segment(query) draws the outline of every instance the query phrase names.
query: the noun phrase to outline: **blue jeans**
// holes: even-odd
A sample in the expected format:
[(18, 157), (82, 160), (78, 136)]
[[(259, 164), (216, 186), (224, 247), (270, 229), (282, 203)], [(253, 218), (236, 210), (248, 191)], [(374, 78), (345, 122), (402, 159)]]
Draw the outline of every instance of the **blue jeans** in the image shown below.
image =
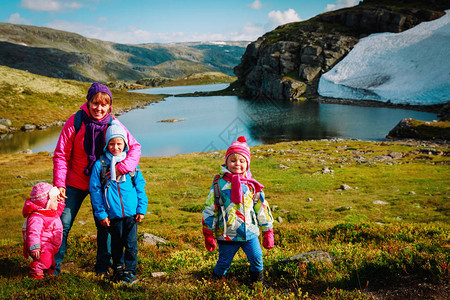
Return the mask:
[(248, 241), (240, 243), (219, 242), (219, 256), (218, 261), (214, 269), (214, 273), (221, 276), (225, 275), (231, 265), (233, 259), (235, 255), (240, 248), (244, 251), (250, 264), (250, 272), (258, 272), (263, 270), (263, 256), (260, 244), (257, 237)]
[[(61, 263), (63, 260), (66, 251), (67, 245), (67, 239), (71, 228), (84, 199), (85, 199), (89, 192), (85, 191), (72, 187), (68, 186), (66, 189), (66, 194), (67, 198), (65, 200), (66, 205), (63, 212), (61, 216), (61, 220), (63, 225), (63, 236), (62, 243), (58, 251), (55, 256), (55, 270), (54, 274), (59, 276), (61, 269)], [(103, 236), (104, 232), (99, 233), (96, 239), (104, 241), (105, 237)], [(108, 247), (107, 245), (104, 247)]]
[(111, 266), (111, 237), (108, 231), (108, 228), (100, 224), (100, 221), (94, 217), (95, 223), (97, 230), (97, 251), (95, 269), (96, 273), (108, 272), (109, 267)]
[(134, 275), (136, 272), (138, 250), (137, 241), (137, 223), (133, 217), (129, 217), (114, 219), (110, 220), (110, 226), (108, 229), (111, 235), (111, 251), (113, 263), (113, 268), (117, 268), (117, 266), (125, 264), (124, 271), (131, 271)]

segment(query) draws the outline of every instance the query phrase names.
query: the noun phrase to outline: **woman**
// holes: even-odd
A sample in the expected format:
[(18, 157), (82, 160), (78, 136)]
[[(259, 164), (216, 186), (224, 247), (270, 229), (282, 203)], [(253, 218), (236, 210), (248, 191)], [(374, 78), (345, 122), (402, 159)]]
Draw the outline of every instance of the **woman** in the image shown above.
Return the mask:
[[(83, 201), (89, 192), (89, 182), (93, 164), (100, 156), (104, 147), (104, 133), (114, 117), (111, 115), (112, 95), (108, 87), (95, 82), (91, 85), (86, 96), (87, 102), (82, 105), (79, 112), (69, 117), (62, 130), (54, 154), (53, 183), (60, 191), (61, 198), (65, 198), (66, 205), (61, 217), (63, 228), (63, 240), (58, 252), (55, 256), (55, 275), (59, 274), (61, 270), (61, 263), (66, 251), (67, 237)], [(100, 225), (99, 221), (95, 219), (97, 230), (97, 262), (94, 269), (99, 274), (107, 273), (110, 263), (110, 239), (106, 228)], [(126, 130), (130, 148), (126, 159), (117, 164), (115, 173), (119, 176), (132, 171), (137, 167), (141, 153), (141, 146), (131, 135), (125, 127), (121, 124)]]

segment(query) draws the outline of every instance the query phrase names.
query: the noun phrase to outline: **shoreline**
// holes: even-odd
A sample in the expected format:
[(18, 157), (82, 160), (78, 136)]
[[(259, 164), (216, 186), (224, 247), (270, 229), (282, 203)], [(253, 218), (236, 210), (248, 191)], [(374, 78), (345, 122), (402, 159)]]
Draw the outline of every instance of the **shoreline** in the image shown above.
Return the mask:
[(440, 110), (447, 104), (422, 105), (398, 104), (384, 102), (373, 100), (358, 100), (342, 98), (333, 98), (318, 96), (310, 99), (319, 103), (330, 104), (337, 104), (358, 106), (367, 107), (382, 107), (389, 108), (410, 110), (428, 112), (439, 114)]

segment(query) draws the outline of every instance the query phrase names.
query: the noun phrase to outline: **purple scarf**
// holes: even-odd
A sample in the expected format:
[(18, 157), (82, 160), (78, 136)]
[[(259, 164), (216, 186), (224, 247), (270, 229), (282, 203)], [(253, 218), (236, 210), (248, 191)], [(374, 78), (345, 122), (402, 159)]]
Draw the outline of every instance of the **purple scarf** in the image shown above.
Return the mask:
[(246, 184), (249, 188), (253, 190), (254, 193), (261, 192), (264, 187), (257, 181), (251, 177), (251, 173), (247, 171), (247, 177), (240, 174), (226, 173), (222, 177), (227, 181), (231, 182), (231, 202), (236, 204), (243, 203), (243, 194), (242, 190), (241, 183)]
[(95, 161), (99, 158), (103, 151), (104, 145), (104, 131), (107, 127), (112, 117), (109, 115), (101, 120), (93, 120), (83, 109), (82, 114), (82, 120), (85, 125), (85, 134), (83, 146), (86, 153), (88, 161), (88, 165), (84, 171), (84, 175), (90, 176)]

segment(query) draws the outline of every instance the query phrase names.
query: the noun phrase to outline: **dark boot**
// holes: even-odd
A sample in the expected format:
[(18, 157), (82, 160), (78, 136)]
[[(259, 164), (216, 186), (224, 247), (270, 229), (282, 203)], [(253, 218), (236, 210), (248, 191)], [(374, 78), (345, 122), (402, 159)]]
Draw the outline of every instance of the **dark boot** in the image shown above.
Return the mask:
[(221, 275), (216, 274), (213, 270), (212, 274), (212, 278), (215, 282), (216, 281), (223, 279), (224, 277), (225, 276)]
[(112, 279), (113, 282), (120, 282), (122, 280), (124, 269), (123, 265), (118, 265), (118, 266), (113, 267), (114, 271)]
[(268, 286), (264, 281), (264, 271), (254, 272), (250, 271), (250, 278), (251, 284), (258, 283), (256, 282), (261, 282), (263, 286), (267, 288)]

